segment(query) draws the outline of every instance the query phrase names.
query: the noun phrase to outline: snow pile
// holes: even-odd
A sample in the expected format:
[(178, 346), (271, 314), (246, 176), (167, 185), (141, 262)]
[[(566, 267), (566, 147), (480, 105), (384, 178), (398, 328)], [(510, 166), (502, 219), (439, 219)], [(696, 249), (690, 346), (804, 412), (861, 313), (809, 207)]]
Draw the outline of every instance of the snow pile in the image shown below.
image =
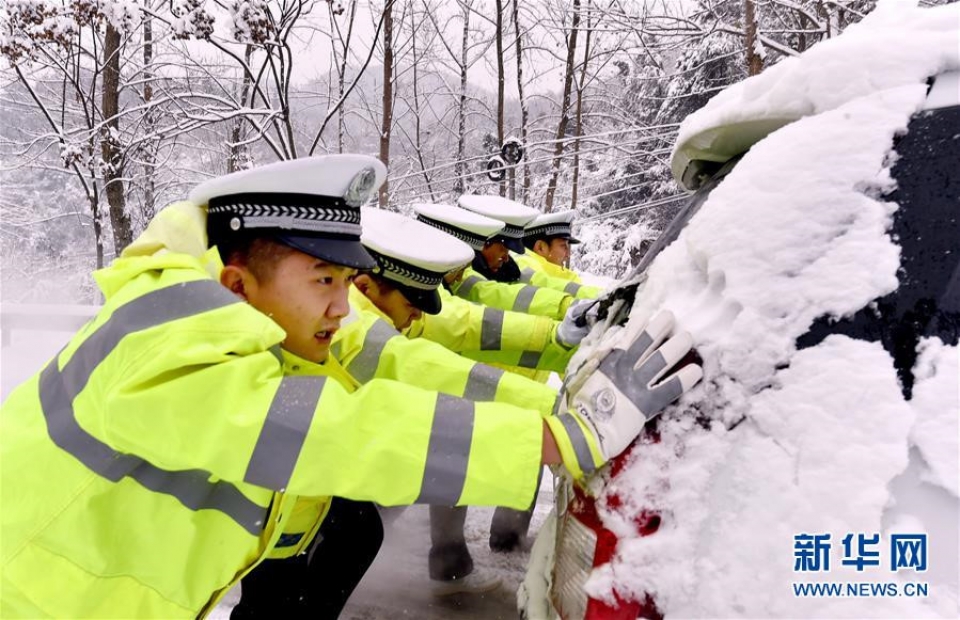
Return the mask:
[(911, 405), (917, 413), (917, 422), (913, 429), (911, 437), (912, 443), (917, 446), (924, 460), (930, 466), (925, 478), (928, 482), (943, 487), (955, 496), (960, 497), (960, 453), (958, 453), (957, 438), (960, 434), (960, 422), (956, 413), (960, 410), (960, 393), (956, 387), (960, 374), (958, 350), (956, 346), (945, 346), (939, 339), (924, 339), (919, 349), (920, 355), (913, 373), (916, 379)]
[[(836, 69), (825, 70), (826, 54), (809, 54), (791, 63), (793, 75), (771, 72), (766, 85), (776, 97), (764, 97), (753, 81), (734, 90), (741, 110), (750, 103), (739, 99), (747, 90), (763, 111), (789, 101), (797, 114), (825, 111), (782, 128), (756, 145), (711, 196), (677, 240), (657, 257), (639, 294), (634, 313), (669, 307), (692, 333), (705, 363), (706, 382), (685, 398), (683, 410), (663, 419), (660, 443), (638, 449), (628, 469), (606, 487), (624, 505), (600, 507), (604, 524), (624, 539), (613, 562), (594, 573), (587, 585), (591, 595), (609, 599), (612, 588), (629, 597), (652, 593), (665, 617), (932, 617), (957, 615), (957, 561), (932, 563), (927, 573), (889, 571), (889, 534), (925, 532), (929, 522), (910, 516), (891, 522), (884, 513), (896, 500), (890, 487), (911, 465), (937, 494), (949, 523), (939, 539), (930, 529), (930, 547), (945, 543), (948, 556), (956, 557), (958, 420), (957, 348), (933, 339), (920, 343), (915, 399), (908, 403), (901, 393), (892, 359), (879, 343), (834, 336), (798, 353), (794, 344), (818, 316), (847, 317), (898, 286), (899, 248), (887, 234), (896, 205), (877, 198), (890, 189), (890, 146), (925, 100), (925, 77), (944, 63), (942, 50), (924, 55), (919, 48), (938, 48), (949, 35), (957, 52), (957, 6), (951, 12), (906, 10), (895, 21), (886, 11), (873, 21), (882, 26), (897, 22), (897, 37), (883, 28), (871, 35), (866, 19), (840, 49)], [(806, 581), (915, 583), (930, 582), (928, 597), (796, 597), (791, 584)], [(830, 572), (795, 572), (795, 535), (831, 534)], [(845, 535), (879, 534), (882, 565), (861, 571), (841, 564)], [(631, 518), (641, 510), (653, 508), (665, 516), (658, 534), (637, 540)], [(721, 116), (699, 115), (681, 133), (719, 120), (733, 108), (720, 106)], [(851, 58), (859, 61), (859, 72), (844, 69)], [(808, 56), (816, 63), (816, 71), (803, 67)], [(941, 23), (949, 14), (951, 33)]]
[(758, 75), (730, 87), (713, 97), (702, 109), (688, 117), (681, 126), (672, 157), (674, 177), (680, 179), (688, 159), (704, 148), (723, 148), (711, 134), (718, 129), (741, 123), (753, 123), (764, 120), (785, 124), (796, 119), (834, 109), (847, 102), (871, 93), (922, 80), (943, 70), (960, 66), (960, 46), (957, 29), (960, 12), (955, 4), (919, 10), (900, 0), (881, 4), (861, 22), (847, 28), (842, 36), (819, 43), (799, 57), (788, 58)]

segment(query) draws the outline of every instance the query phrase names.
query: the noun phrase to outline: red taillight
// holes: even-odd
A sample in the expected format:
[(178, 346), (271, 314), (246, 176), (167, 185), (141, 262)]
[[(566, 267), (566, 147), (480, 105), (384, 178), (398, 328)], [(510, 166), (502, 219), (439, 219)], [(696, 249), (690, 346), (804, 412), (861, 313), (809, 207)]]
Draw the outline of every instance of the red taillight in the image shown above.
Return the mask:
[[(566, 512), (558, 519), (557, 542), (551, 599), (562, 620), (633, 620), (639, 618), (658, 620), (663, 618), (651, 596), (645, 595), (643, 601), (626, 600), (614, 591), (615, 603), (611, 605), (604, 601), (588, 597), (583, 588), (592, 570), (607, 563), (613, 558), (619, 541), (615, 534), (602, 525), (596, 507), (596, 500), (582, 491), (579, 487), (574, 487)], [(634, 519), (639, 537), (654, 534), (660, 526), (661, 518), (656, 512), (643, 510)], [(632, 447), (615, 459), (611, 465), (611, 476), (615, 476), (623, 469)], [(646, 432), (638, 443), (655, 443), (660, 440), (655, 431)], [(615, 509), (621, 505), (620, 497), (609, 494), (604, 500), (609, 507)]]

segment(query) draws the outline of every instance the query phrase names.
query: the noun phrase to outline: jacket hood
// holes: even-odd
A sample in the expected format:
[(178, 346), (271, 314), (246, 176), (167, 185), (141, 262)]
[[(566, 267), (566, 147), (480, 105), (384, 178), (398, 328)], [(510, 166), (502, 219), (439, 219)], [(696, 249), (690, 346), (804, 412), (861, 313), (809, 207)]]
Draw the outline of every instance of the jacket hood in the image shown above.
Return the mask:
[(206, 272), (211, 278), (218, 279), (223, 266), (216, 248), (209, 248), (206, 232), (206, 210), (188, 200), (169, 204), (155, 216), (141, 235), (130, 244), (110, 266), (92, 273), (94, 278), (104, 295), (108, 299), (127, 282), (145, 272), (169, 268), (193, 268)]

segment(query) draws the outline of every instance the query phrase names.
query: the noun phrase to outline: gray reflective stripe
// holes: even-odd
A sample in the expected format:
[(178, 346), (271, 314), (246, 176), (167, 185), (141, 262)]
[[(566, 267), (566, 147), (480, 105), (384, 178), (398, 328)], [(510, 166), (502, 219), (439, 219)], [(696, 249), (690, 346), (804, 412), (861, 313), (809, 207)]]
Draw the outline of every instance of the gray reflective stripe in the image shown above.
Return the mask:
[(442, 393), (438, 395), (428, 448), (423, 481), (420, 494), (415, 503), (431, 504), (453, 506), (460, 500), (465, 482), (475, 417), (473, 402), (456, 398)]
[(503, 375), (504, 371), (481, 363), (476, 363), (470, 370), (464, 392), (463, 397), (469, 400), (476, 401), (494, 401), (500, 380)]
[(564, 288), (564, 292), (572, 296), (576, 296), (578, 292), (581, 288), (580, 284), (570, 281)]
[(502, 335), (504, 319), (504, 311), (495, 308), (485, 307), (483, 313), (480, 340), (480, 350), (500, 350), (502, 346)]
[(557, 417), (563, 425), (574, 449), (580, 469), (586, 474), (591, 473), (595, 468), (592, 455), (590, 451), (588, 443), (582, 429), (572, 415), (568, 413), (563, 413)]
[(172, 496), (190, 510), (219, 510), (253, 535), (259, 535), (268, 509), (250, 500), (233, 485), (226, 481), (210, 482), (211, 473), (201, 470), (165, 471), (134, 455), (119, 453), (83, 429), (76, 420), (72, 403), (85, 387), (95, 369), (127, 335), (175, 320), (191, 316), (239, 302), (237, 298), (218, 283), (210, 280), (203, 280), (174, 285), (149, 293), (118, 308), (108, 320), (79, 346), (62, 371), (58, 369), (58, 356), (42, 371), (39, 383), (40, 404), (51, 440), (95, 473), (114, 482), (128, 476), (152, 491)]
[(368, 331), (365, 337), (361, 350), (352, 361), (348, 362), (347, 369), (360, 383), (366, 383), (373, 379), (377, 369), (386, 344), (391, 338), (399, 336), (399, 332), (382, 319), (378, 319)]
[(311, 376), (292, 376), (283, 378), (272, 402), (244, 476), (244, 482), (276, 490), (284, 490), (288, 485), (314, 415), (326, 378)]
[(534, 369), (538, 368), (542, 356), (542, 352), (534, 351), (524, 351), (521, 355), (517, 365), (518, 366), (523, 368)]
[(513, 306), (513, 311), (522, 312), (527, 312), (535, 296), (539, 289), (533, 286), (527, 285), (522, 288), (515, 299)]
[(331, 347), (331, 352), (332, 356), (338, 360), (340, 360), (341, 354), (342, 345), (342, 341), (336, 341)]
[(284, 361), (283, 356), (282, 349), (280, 344), (277, 344), (269, 348), (269, 352), (275, 356), (275, 357), (282, 366)]
[(467, 298), (471, 290), (479, 283), (483, 281), (479, 276), (471, 275), (463, 280), (461, 284), (456, 291), (456, 295), (462, 298)]
[(520, 281), (525, 282), (530, 282), (535, 272), (534, 270), (528, 267), (521, 270), (520, 275)]

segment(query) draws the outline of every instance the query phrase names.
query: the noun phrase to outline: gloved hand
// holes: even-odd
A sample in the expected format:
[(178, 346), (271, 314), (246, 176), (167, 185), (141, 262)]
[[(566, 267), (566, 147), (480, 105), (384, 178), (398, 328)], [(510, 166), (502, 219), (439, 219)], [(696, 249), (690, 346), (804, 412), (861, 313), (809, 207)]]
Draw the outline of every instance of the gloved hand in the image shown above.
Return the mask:
[(571, 349), (579, 345), (589, 332), (595, 322), (597, 306), (595, 300), (587, 299), (578, 299), (572, 303), (566, 312), (563, 319), (556, 328), (556, 342), (567, 349)]
[(642, 319), (629, 321), (624, 333), (616, 334), (617, 342), (584, 377), (577, 381), (579, 388), (569, 398), (569, 410), (545, 419), (553, 433), (565, 465), (578, 478), (591, 472), (623, 451), (638, 435), (644, 424), (681, 396), (703, 377), (700, 365), (688, 364), (669, 376), (664, 373), (679, 361), (692, 347), (692, 339), (688, 332), (681, 332), (668, 339), (676, 322), (671, 312), (665, 310), (648, 323)]

